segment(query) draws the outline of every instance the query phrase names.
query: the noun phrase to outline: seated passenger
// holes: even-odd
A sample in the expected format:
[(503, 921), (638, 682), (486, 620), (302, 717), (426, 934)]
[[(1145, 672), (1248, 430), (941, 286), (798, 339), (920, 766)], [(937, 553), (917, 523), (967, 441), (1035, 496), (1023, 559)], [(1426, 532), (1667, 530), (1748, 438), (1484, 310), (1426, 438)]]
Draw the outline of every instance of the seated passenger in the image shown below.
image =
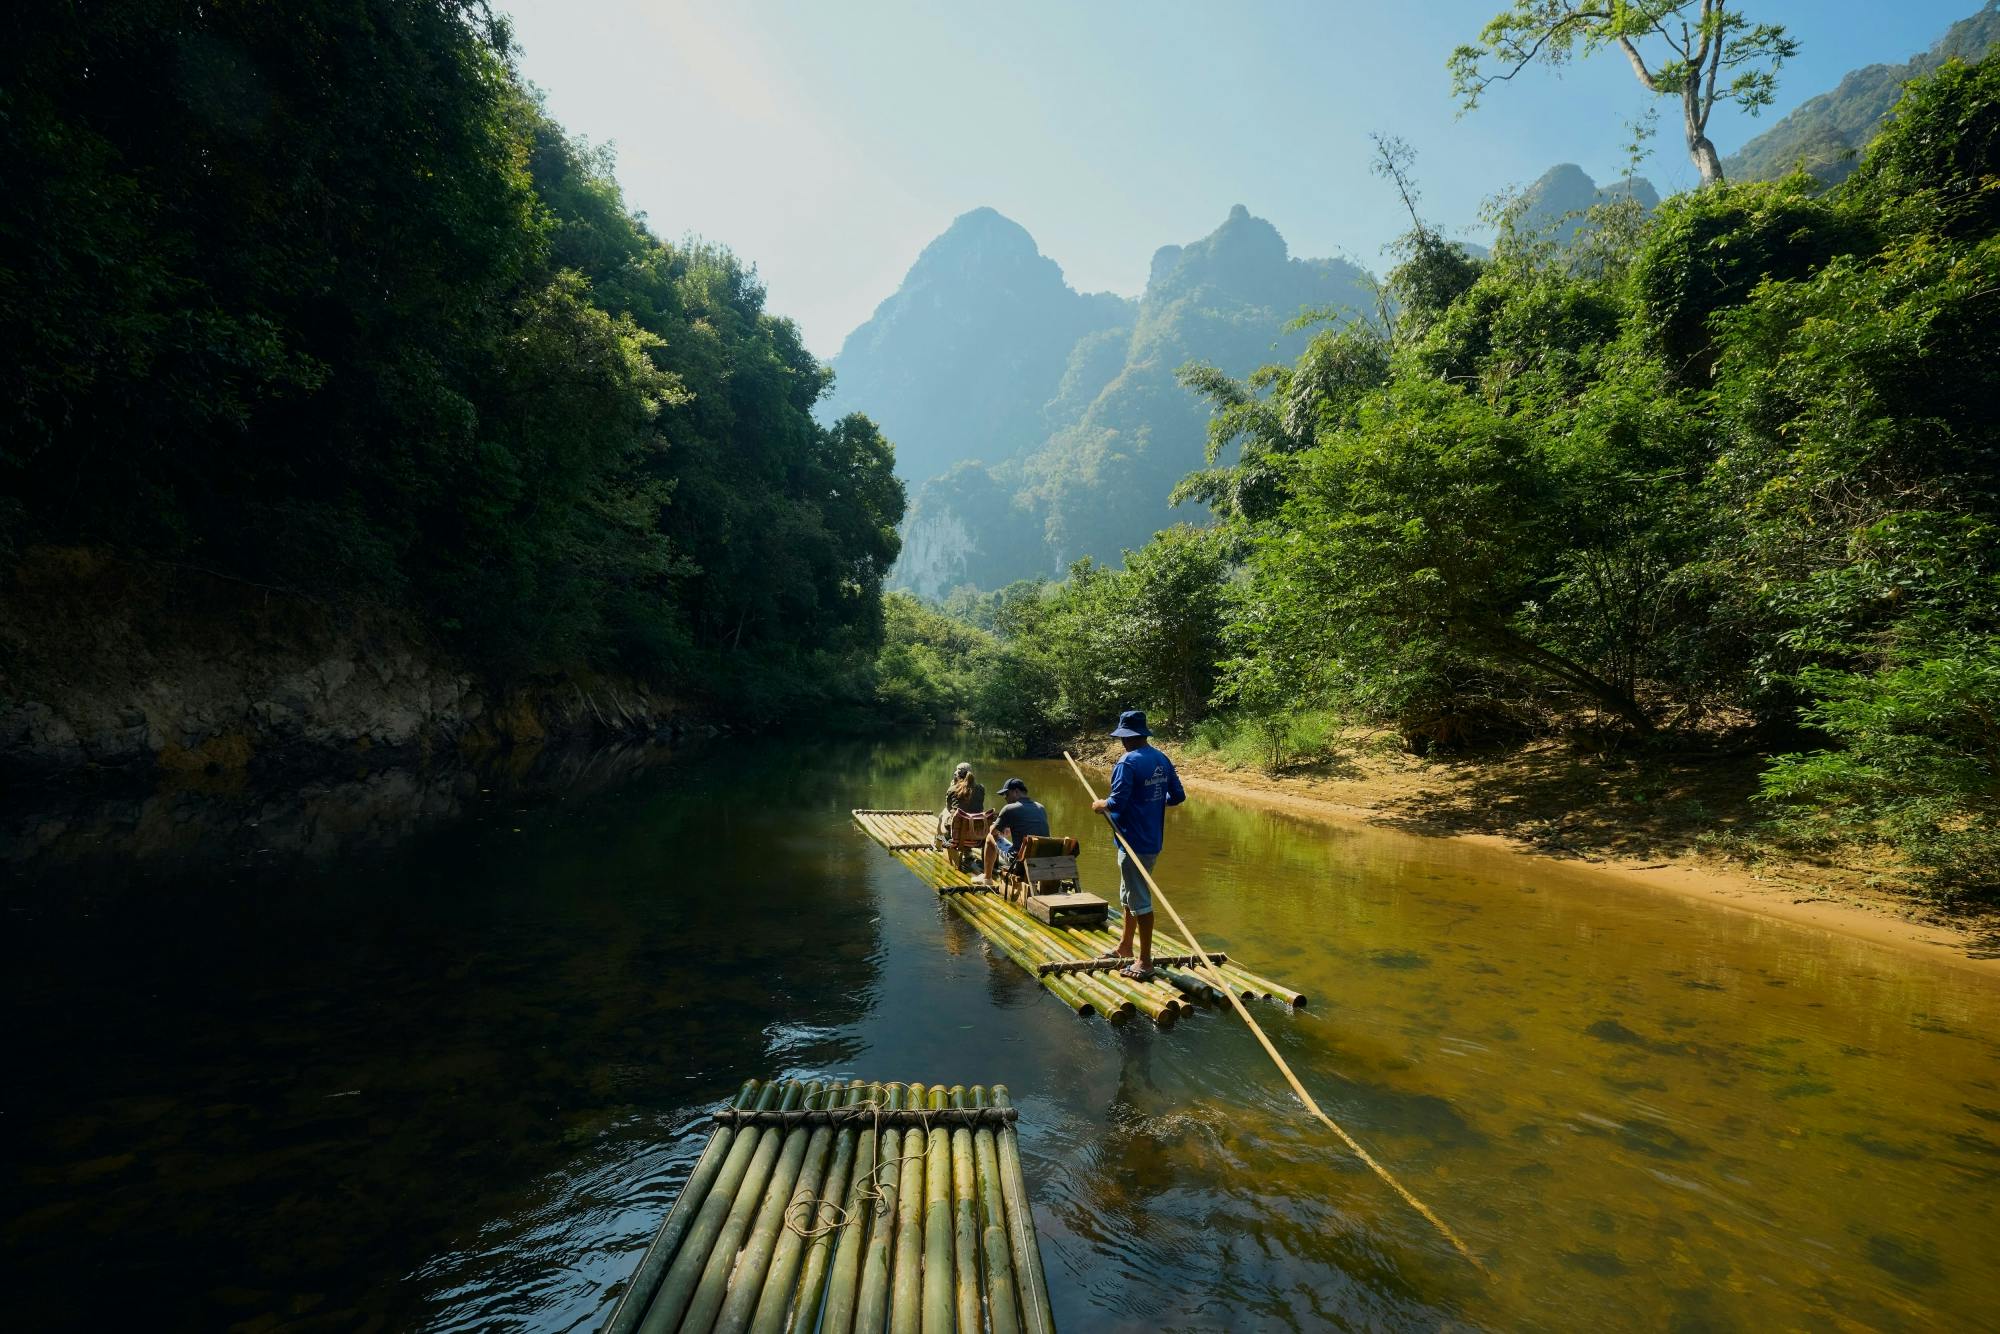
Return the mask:
[(983, 785), (977, 782), (970, 764), (962, 761), (956, 767), (953, 781), (947, 790), (939, 821), (940, 838), (947, 843), (951, 840), (954, 815), (958, 813), (975, 814), (983, 813), (986, 793)]
[(1052, 834), (1045, 807), (1029, 798), (1026, 782), (1017, 777), (1008, 779), (1002, 788), (1003, 806), (986, 841), (984, 853), (984, 873), (979, 879), (981, 883), (990, 883), (997, 867), (1013, 870), (1017, 851), (1026, 837), (1048, 837)]

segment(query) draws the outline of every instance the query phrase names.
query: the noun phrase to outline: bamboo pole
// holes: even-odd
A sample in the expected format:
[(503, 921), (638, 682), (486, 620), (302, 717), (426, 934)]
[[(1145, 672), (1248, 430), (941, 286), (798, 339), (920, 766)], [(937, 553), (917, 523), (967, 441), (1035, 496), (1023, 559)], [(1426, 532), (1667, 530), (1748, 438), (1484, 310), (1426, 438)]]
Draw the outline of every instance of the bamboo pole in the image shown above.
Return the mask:
[[(1178, 999), (1168, 987), (1153, 988), (1116, 974), (1065, 974), (1086, 990), (1107, 998), (1120, 1008), (1144, 1013), (1162, 1026), (1169, 1026), (1178, 1019), (1180, 1010)], [(1059, 957), (1081, 958), (1089, 957), (1079, 943), (1066, 937), (1061, 931), (1024, 914), (1009, 912), (994, 906), (987, 909), (1007, 929), (1011, 930), (1028, 948), (1030, 956), (1038, 964), (1052, 952)], [(1034, 957), (1036, 949), (1041, 951), (1041, 957)]]
[[(955, 1285), (957, 1329), (975, 1332), (983, 1327), (978, 1248), (979, 1230), (975, 1190), (974, 1156), (971, 1127), (961, 1124), (950, 1132), (950, 1147)], [(949, 1091), (949, 1105), (955, 1109), (971, 1106), (964, 1086), (954, 1084)]]
[[(1306, 995), (1251, 971), (1234, 961), (1217, 964), (1216, 971), (1233, 984), (1232, 989), (1247, 999), (1274, 999), (1296, 1008), (1304, 1008), (1308, 1004)], [(1154, 939), (1155, 954), (1176, 954), (1191, 955), (1197, 952), (1186, 943), (1157, 930)], [(1106, 928), (1092, 932), (1092, 938), (1115, 946), (1119, 936)]]
[[(717, 1236), (714, 1249), (700, 1275), (680, 1326), (684, 1334), (703, 1334), (711, 1329), (726, 1297), (728, 1281), (780, 1155), (786, 1135), (780, 1128), (766, 1128)], [(780, 1103), (780, 1110), (792, 1110), (819, 1092), (820, 1086), (816, 1081), (809, 1085), (786, 1080), (786, 1092)]]
[[(1443, 1236), (1471, 1264), (1483, 1274), (1488, 1271), (1456, 1233), (1369, 1154), (1353, 1137), (1329, 1117), (1310, 1095), (1241, 1001), (1231, 990), (1230, 1003), (1249, 1028), (1307, 1110), (1334, 1132), (1356, 1156)], [(1214, 969), (1190, 929), (1107, 815), (1107, 825), (1138, 867), (1155, 899), (1168, 913), (1193, 953), (1202, 954), (1204, 972), (1219, 983)], [(1066, 750), (1065, 757), (1078, 780), (1095, 801), (1097, 795), (1075, 759)]]
[[(1169, 1026), (1177, 1020), (1181, 1011), (1181, 1003), (1177, 994), (1168, 986), (1125, 977), (1116, 971), (1086, 974), (1094, 983), (1105, 987), (1162, 1026)], [(1089, 942), (1027, 916), (1030, 928), (1042, 940), (1062, 950), (1062, 957), (1083, 959), (1092, 957)]]
[[(997, 1152), (1003, 1202), (1008, 1214), (1009, 1243), (1020, 1297), (1023, 1327), (1030, 1334), (1054, 1334), (1054, 1322), (1020, 1157), (1016, 1130), (1012, 1125), (1002, 1127), (997, 1136)], [(1005, 1084), (992, 1087), (993, 1105), (1007, 1107), (1012, 1105)]]
[[(605, 1334), (635, 1334), (668, 1265), (702, 1205), (725, 1160), (736, 1132), (733, 1126), (720, 1126), (711, 1133), (703, 1152), (663, 1224), (648, 1247), (605, 1328)], [(760, 1082), (754, 1079), (745, 1082), (730, 1106), (738, 1110), (748, 1109), (756, 1098)]]
[[(782, 1328), (806, 1252), (807, 1238), (798, 1228), (813, 1228), (819, 1220), (820, 1185), (835, 1135), (832, 1125), (816, 1126), (807, 1139), (802, 1159), (780, 1207), (775, 1241), (746, 1326), (757, 1334), (777, 1334)], [(858, 1080), (848, 1085), (832, 1085), (823, 1100), (824, 1107), (845, 1107), (861, 1085)], [(716, 1329), (730, 1329), (731, 1310), (750, 1258), (747, 1253), (732, 1281), (732, 1290)]]
[[(868, 1244), (868, 1199), (862, 1193), (873, 1185), (877, 1135), (872, 1127), (843, 1131), (839, 1149), (834, 1152), (834, 1167), (826, 1178), (826, 1197), (841, 1199), (846, 1215), (837, 1238), (819, 1238), (812, 1245), (812, 1256), (806, 1257), (806, 1276), (800, 1280), (798, 1307), (792, 1318), (792, 1334), (849, 1334), (854, 1324), (854, 1292), (862, 1271), (862, 1248)], [(826, 1314), (821, 1318), (813, 1269), (815, 1256), (825, 1255), (828, 1244), (832, 1244), (832, 1264), (826, 1267)], [(886, 1097), (880, 1084), (870, 1084), (864, 1103), (879, 1107)], [(808, 1305), (808, 1289), (815, 1297)]]
[[(881, 1334), (885, 1321), (893, 1269), (893, 1244), (901, 1192), (899, 1159), (903, 1135), (900, 1129), (891, 1128), (882, 1132), (875, 1170), (882, 1198), (875, 1209), (862, 1262), (851, 1334)], [(909, 1090), (899, 1083), (886, 1086), (888, 1109), (896, 1109), (905, 1105)]]
[[(1034, 976), (1034, 960), (1024, 947), (1003, 936), (985, 922), (976, 907), (954, 899), (951, 906), (955, 912), (1012, 961)], [(1098, 1010), (1099, 1006), (1085, 990), (1069, 978), (1037, 977), (1038, 983), (1067, 1004), (1079, 1015), (1087, 1015)], [(1107, 1018), (1115, 1024), (1122, 1022), (1113, 1005), (1107, 1012)]]
[[(760, 1139), (771, 1132), (754, 1127), (739, 1127), (728, 1155), (640, 1322), (640, 1334), (663, 1334), (676, 1329), (691, 1299), (739, 1187), (749, 1169)], [(789, 1095), (786, 1082), (773, 1080), (762, 1087), (754, 1105), (757, 1110), (771, 1109)]]
[[(1045, 987), (1059, 975), (1037, 975), (1035, 968), (1048, 948), (1015, 919), (1008, 916), (992, 903), (968, 902), (953, 905), (989, 939), (1002, 946), (1013, 960)], [(1096, 985), (1096, 978), (1072, 974), (1059, 977), (1063, 986), (1089, 1003), (1091, 1007), (1107, 1014), (1119, 1010), (1129, 1012), (1136, 1008), (1108, 987)]]
[[(1050, 947), (1016, 919), (992, 904), (981, 903), (967, 908), (989, 938), (1011, 946), (1011, 958), (1046, 988), (1056, 975), (1039, 975), (1035, 968)], [(1063, 977), (1063, 982), (1114, 1024), (1123, 1024), (1138, 1008), (1132, 997), (1109, 985), (1102, 978), (1074, 974)]]
[[(807, 1133), (795, 1128), (784, 1136), (779, 1155), (733, 1268), (727, 1272), (724, 1300), (711, 1328), (717, 1334), (744, 1334), (758, 1307), (778, 1249), (786, 1239), (800, 1240), (784, 1225), (787, 1211), (809, 1154), (817, 1143), (822, 1151), (831, 1129), (822, 1125)], [(806, 1108), (819, 1109), (832, 1105), (835, 1097), (844, 1098), (844, 1089), (825, 1089), (817, 1080), (807, 1085)], [(780, 1321), (791, 1290), (789, 1275), (783, 1286), (771, 1285), (780, 1295), (777, 1317)]]
[[(926, 1136), (923, 1130), (906, 1130), (904, 1134), (896, 1224), (894, 1261), (888, 1317), (892, 1334), (918, 1334), (921, 1311), (923, 1243), (922, 1223), (926, 1157)], [(928, 1107), (927, 1090), (923, 1084), (911, 1083), (904, 1105), (919, 1108)]]
[[(1001, 1186), (996, 1133), (989, 1127), (982, 1126), (973, 1133), (974, 1161), (981, 1230), (980, 1241), (989, 1323), (992, 1334), (1020, 1334), (1020, 1310), (1015, 1287), (1016, 1282)], [(974, 1086), (971, 1092), (974, 1107), (984, 1107), (990, 1104), (985, 1086)]]
[[(951, 1131), (940, 1125), (930, 1127), (926, 1135), (924, 1211), (924, 1274), (921, 1328), (924, 1334), (952, 1334), (955, 1298)], [(949, 1093), (941, 1084), (928, 1089), (928, 1107), (934, 1111), (945, 1109)]]

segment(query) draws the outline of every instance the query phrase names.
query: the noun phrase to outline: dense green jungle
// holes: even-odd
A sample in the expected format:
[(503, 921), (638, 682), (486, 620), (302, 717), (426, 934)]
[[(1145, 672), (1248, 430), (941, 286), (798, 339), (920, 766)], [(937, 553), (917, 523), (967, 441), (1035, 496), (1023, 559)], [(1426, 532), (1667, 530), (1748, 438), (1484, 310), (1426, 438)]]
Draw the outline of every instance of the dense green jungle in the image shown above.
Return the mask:
[[(83, 547), (318, 604), (387, 606), (414, 616), (460, 659), (503, 681), (594, 669), (667, 684), (744, 723), (917, 727), (969, 723), (1041, 749), (1126, 707), (1148, 707), (1169, 732), (1290, 762), (1338, 747), (1346, 728), (1380, 729), (1422, 753), (1469, 753), (1559, 734), (1615, 749), (1749, 748), (1761, 757), (1760, 819), (1786, 847), (1881, 846), (1933, 897), (1964, 901), (2000, 890), (2000, 84), (2000, 54), (1926, 66), (1835, 184), (1805, 171), (1648, 201), (1613, 189), (1557, 232), (1503, 208), (1496, 245), (1476, 253), (1423, 215), (1420, 165), (1392, 134), (1379, 139), (1380, 187), (1409, 203), (1409, 229), (1365, 308), (1307, 309), (1293, 326), (1298, 356), (1242, 375), (1194, 361), (1177, 367), (1178, 392), (1207, 412), (1208, 467), (1170, 484), (1195, 517), (1110, 561), (930, 602), (884, 590), (906, 505), (891, 442), (863, 411), (820, 417), (833, 376), (766, 301), (752, 266), (717, 244), (667, 242), (622, 202), (611, 155), (564, 132), (518, 72), (509, 27), (481, 4), (330, 0), (273, 8), (123, 1), (17, 10), (0, 24), (0, 312), (15, 350), (0, 366), (0, 557)], [(1132, 317), (1101, 302), (1077, 312), (1075, 334)]]

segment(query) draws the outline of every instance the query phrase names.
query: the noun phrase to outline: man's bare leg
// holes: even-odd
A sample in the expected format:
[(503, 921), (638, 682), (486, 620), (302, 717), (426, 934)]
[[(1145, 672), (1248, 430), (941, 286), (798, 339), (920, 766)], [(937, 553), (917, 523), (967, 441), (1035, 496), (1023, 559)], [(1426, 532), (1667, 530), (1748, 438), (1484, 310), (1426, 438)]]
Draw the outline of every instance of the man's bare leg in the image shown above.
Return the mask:
[(1151, 911), (1137, 916), (1139, 946), (1137, 963), (1142, 971), (1150, 969), (1151, 964), (1154, 915)]
[[(1113, 953), (1114, 957), (1131, 959), (1135, 924), (1135, 915), (1128, 911), (1121, 914), (1122, 922), (1121, 938)], [(1150, 929), (1150, 913), (1146, 919)]]

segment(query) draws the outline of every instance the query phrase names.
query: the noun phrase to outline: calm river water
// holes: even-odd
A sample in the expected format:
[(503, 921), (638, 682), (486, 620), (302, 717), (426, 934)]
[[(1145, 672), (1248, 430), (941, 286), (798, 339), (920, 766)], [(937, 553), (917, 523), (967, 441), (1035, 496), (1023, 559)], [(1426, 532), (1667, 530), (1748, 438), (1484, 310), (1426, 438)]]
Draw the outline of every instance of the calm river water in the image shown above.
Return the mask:
[[(1173, 815), (1159, 877), (1209, 942), (1312, 996), (1304, 1014), (1259, 1010), (1274, 1040), (1332, 1114), (1466, 1237), (1493, 1272), (1482, 1279), (1299, 1110), (1234, 1017), (1205, 1013), (1167, 1032), (1074, 1018), (850, 826), (848, 808), (933, 805), (958, 753), (944, 748), (756, 743), (654, 766), (620, 783), (526, 791), (487, 779), (411, 791), (440, 813), (427, 827), (349, 800), (304, 822), (269, 802), (146, 857), (82, 854), (44, 821), (45, 854), (5, 858), (9, 1076), (0, 1097), (0, 1221), (11, 1328), (595, 1329), (700, 1150), (704, 1114), (750, 1076), (817, 1074), (1010, 1085), (1023, 1111), (1022, 1145), (1058, 1317), (1072, 1330), (1263, 1328), (1714, 1329), (1991, 1327), (2000, 1280), (2000, 988), (1983, 978), (1849, 941), (1466, 846), (1199, 799)], [(1086, 886), (1111, 887), (1110, 855), (1061, 765), (972, 757), (990, 789), (1017, 772), (1089, 846)]]

